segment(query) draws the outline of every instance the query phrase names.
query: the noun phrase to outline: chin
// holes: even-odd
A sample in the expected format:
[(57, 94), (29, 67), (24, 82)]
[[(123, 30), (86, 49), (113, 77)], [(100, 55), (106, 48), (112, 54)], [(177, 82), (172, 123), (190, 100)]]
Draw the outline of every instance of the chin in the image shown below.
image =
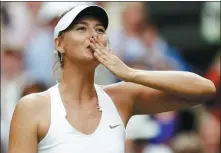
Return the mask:
[(95, 58), (93, 54), (89, 55), (87, 55), (86, 58), (86, 62), (90, 64), (97, 65), (99, 65), (100, 64), (98, 60)]
[(85, 54), (86, 59), (89, 61), (91, 61), (96, 60), (96, 59), (91, 51), (86, 51)]
[(94, 57), (92, 60), (93, 63), (97, 66), (101, 63)]
[(89, 49), (87, 49), (84, 54), (84, 56), (86, 60), (87, 63), (95, 65), (99, 65), (100, 63), (99, 62), (93, 54), (93, 52)]

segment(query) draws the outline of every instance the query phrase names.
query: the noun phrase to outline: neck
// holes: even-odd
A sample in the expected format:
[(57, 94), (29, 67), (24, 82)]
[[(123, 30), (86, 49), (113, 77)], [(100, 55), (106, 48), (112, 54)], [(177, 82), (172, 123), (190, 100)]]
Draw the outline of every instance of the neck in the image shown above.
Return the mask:
[(90, 102), (95, 96), (96, 98), (96, 94), (94, 86), (94, 77), (95, 69), (90, 69), (92, 70), (86, 69), (87, 65), (83, 68), (76, 65), (66, 66), (68, 65), (66, 65), (63, 70), (63, 75), (60, 82), (59, 86), (62, 97), (64, 101), (68, 102), (72, 102), (76, 103), (76, 102), (80, 105), (81, 103)]

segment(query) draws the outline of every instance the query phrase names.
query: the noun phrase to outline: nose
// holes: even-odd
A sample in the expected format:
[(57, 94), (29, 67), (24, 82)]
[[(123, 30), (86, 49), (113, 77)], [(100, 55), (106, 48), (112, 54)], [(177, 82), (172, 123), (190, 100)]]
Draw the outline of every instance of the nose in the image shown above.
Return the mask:
[(90, 38), (93, 37), (99, 36), (98, 35), (95, 29), (91, 29), (90, 32)]

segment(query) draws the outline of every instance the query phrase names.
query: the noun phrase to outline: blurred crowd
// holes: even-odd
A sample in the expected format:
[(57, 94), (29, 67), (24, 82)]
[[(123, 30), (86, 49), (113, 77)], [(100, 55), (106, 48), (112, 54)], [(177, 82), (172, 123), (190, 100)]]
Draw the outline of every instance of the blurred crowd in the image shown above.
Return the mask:
[[(159, 31), (158, 27), (149, 20), (148, 11), (143, 2), (42, 2), (1, 2), (1, 153), (6, 153), (7, 151), (9, 132), (11, 118), (16, 104), (21, 97), (31, 93), (41, 92), (52, 86), (56, 83), (55, 75), (53, 71), (54, 57), (53, 52), (54, 48), (53, 39), (53, 28), (59, 17), (64, 11), (76, 5), (83, 4), (95, 4), (104, 7), (109, 15), (110, 23), (108, 30), (110, 48), (128, 65), (134, 68), (148, 70), (172, 70), (193, 71), (190, 65), (182, 56), (178, 50), (169, 44)], [(220, 88), (220, 52), (214, 58), (214, 59), (204, 71), (204, 77), (212, 80), (217, 88), (217, 96), (204, 104), (190, 109), (152, 115), (134, 116), (130, 121), (127, 128), (126, 139), (126, 153), (220, 153), (220, 98), (218, 95), (221, 95)], [(95, 83), (104, 85), (121, 81), (102, 66), (99, 66), (96, 71)]]

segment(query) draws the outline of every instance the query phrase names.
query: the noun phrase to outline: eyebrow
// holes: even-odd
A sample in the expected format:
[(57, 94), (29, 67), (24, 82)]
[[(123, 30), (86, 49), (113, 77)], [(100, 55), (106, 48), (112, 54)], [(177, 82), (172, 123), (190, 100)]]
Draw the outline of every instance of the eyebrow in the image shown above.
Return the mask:
[[(88, 23), (87, 22), (81, 21), (82, 22), (78, 22), (77, 24), (81, 24), (88, 25)], [(104, 25), (100, 23), (98, 23), (94, 26), (103, 26), (104, 28)]]

